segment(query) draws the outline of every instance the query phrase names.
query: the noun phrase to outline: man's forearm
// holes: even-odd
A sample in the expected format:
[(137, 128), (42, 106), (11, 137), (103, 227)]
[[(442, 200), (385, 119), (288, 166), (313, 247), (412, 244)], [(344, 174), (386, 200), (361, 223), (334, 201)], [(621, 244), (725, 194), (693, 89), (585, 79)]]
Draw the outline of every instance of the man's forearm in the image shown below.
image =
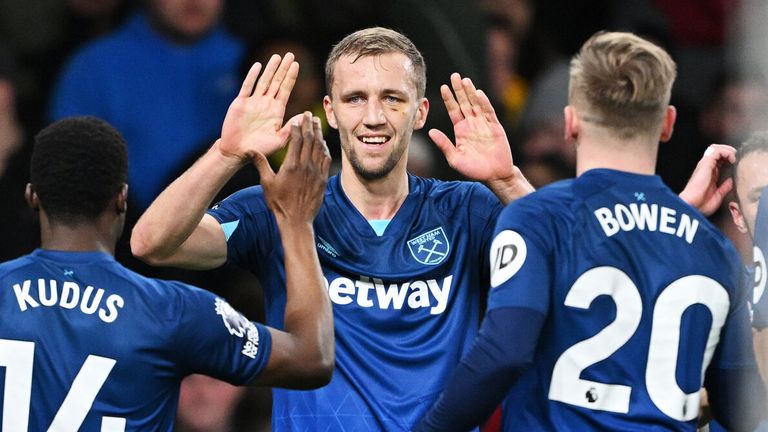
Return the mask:
[(133, 229), (131, 240), (131, 248), (134, 255), (148, 262), (161, 262), (171, 257), (196, 229), (212, 200), (231, 177), (244, 165), (243, 161), (231, 156), (225, 156), (218, 150), (219, 142), (218, 140), (198, 161), (164, 190), (143, 214)]
[(285, 330), (291, 334), (301, 346), (300, 351), (306, 362), (304, 369), (309, 375), (303, 379), (329, 379), (335, 361), (333, 319), (333, 315), (315, 245), (314, 232), (311, 222), (296, 222), (277, 219), (284, 251), (287, 301), (285, 311)]

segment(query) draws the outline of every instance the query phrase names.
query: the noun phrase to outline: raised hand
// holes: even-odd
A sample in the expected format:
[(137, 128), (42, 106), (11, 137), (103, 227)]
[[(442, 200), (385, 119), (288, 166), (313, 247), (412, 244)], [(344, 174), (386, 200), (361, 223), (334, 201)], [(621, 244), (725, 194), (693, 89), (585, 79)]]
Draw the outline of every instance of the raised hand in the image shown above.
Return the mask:
[(263, 73), (259, 76), (263, 66), (259, 63), (254, 63), (243, 82), (240, 92), (231, 104), (223, 123), (221, 138), (218, 147), (222, 154), (238, 158), (242, 164), (254, 159), (257, 153), (268, 155), (284, 146), (289, 136), (291, 120), (283, 127), (286, 104), (298, 76), (299, 66), (292, 53), (288, 53), (283, 57), (273, 55), (264, 68)]
[(733, 180), (729, 178), (725, 180), (719, 185), (717, 184), (722, 168), (736, 162), (736, 149), (730, 146), (719, 144), (712, 144), (707, 149), (696, 167), (684, 189), (680, 194), (680, 198), (696, 208), (707, 216), (713, 214), (721, 205), (726, 195), (733, 187)]
[(514, 175), (513, 161), (508, 140), (504, 131), (487, 96), (482, 90), (477, 90), (469, 78), (461, 78), (457, 72), (450, 76), (453, 93), (446, 84), (441, 86), (441, 94), (454, 128), (455, 146), (443, 132), (436, 129), (429, 130), (429, 135), (444, 154), (450, 166), (468, 178), (487, 182), (495, 180), (509, 178)]
[(260, 175), (262, 185), (267, 203), (279, 222), (286, 221), (295, 223), (300, 222), (311, 222), (321, 206), (326, 187), (331, 158), (323, 137), (319, 119), (307, 112), (291, 120), (290, 125), (290, 142), (287, 154), (277, 174), (273, 172), (264, 154), (256, 152), (254, 160)]

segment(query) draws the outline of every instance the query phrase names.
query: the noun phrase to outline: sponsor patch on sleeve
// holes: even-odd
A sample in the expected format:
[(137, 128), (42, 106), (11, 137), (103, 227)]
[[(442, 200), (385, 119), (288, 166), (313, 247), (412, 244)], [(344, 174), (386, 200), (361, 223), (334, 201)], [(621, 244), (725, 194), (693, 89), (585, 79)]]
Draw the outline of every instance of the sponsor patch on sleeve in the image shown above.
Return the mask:
[(254, 324), (244, 316), (229, 305), (226, 301), (217, 297), (215, 300), (215, 312), (222, 317), (223, 323), (226, 328), (231, 335), (244, 339), (245, 341), (241, 354), (254, 359), (258, 353), (259, 341), (259, 335), (258, 330)]
[(504, 230), (497, 235), (492, 242), (490, 255), (491, 263), (491, 284), (492, 288), (497, 287), (508, 280), (517, 273), (522, 266), (526, 258), (527, 252), (526, 244), (522, 236), (516, 232), (511, 230)]

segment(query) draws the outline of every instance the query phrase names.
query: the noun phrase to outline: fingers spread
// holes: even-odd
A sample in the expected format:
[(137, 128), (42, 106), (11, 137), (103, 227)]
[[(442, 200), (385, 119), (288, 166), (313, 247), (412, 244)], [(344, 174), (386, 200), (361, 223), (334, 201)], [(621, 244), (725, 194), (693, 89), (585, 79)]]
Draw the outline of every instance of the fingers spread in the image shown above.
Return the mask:
[(299, 63), (294, 61), (290, 66), (288, 70), (285, 78), (280, 85), (279, 90), (275, 98), (283, 105), (287, 104), (288, 99), (297, 80), (299, 69)]
[(442, 131), (436, 129), (432, 129), (428, 132), (429, 136), (445, 156), (447, 160), (450, 164), (453, 159), (454, 154), (457, 150), (451, 141)]
[(460, 109), (465, 118), (472, 115), (471, 104), (465, 91), (463, 83), (461, 78), (458, 73), (453, 73), (451, 76), (451, 82), (453, 90), (456, 96), (457, 101)]
[(475, 116), (480, 114), (479, 109), (480, 111), (481, 102), (477, 94), (477, 90), (472, 82), (470, 78), (462, 78), (462, 86), (467, 96), (469, 104), (469, 109)]
[(459, 122), (464, 119), (458, 104), (454, 97), (454, 96), (450, 89), (447, 85), (443, 85), (440, 87), (441, 95), (442, 97), (452, 123), (455, 124)]
[(266, 92), (267, 96), (275, 97), (280, 89), (282, 84), (288, 73), (291, 67), (294, 62), (294, 57), (292, 53), (289, 52), (284, 55), (269, 84), (269, 86)]
[(239, 94), (239, 96), (244, 97), (249, 97), (253, 92), (256, 81), (259, 73), (262, 67), (261, 63), (255, 62), (251, 67), (242, 84)]
[(258, 95), (264, 95), (269, 87), (277, 69), (281, 62), (281, 57), (275, 53), (270, 59), (267, 64), (262, 75), (258, 80), (255, 88), (253, 94)]
[(479, 105), (481, 110), (487, 121), (495, 123), (500, 123), (498, 119), (494, 109), (487, 95), (481, 90), (477, 90), (477, 96), (479, 101)]

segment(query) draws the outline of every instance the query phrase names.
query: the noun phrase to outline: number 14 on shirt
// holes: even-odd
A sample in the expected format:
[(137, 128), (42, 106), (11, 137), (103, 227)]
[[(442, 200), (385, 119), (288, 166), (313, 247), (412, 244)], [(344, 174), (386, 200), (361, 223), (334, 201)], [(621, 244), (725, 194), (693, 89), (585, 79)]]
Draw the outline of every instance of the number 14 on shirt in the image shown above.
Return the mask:
[[(3, 393), (2, 432), (24, 432), (28, 431), (35, 347), (35, 342), (0, 339), (0, 367), (5, 367), (5, 387)], [(62, 404), (59, 408), (48, 430), (53, 431), (75, 432), (79, 429), (91, 408), (98, 393), (115, 364), (116, 360), (104, 357), (89, 355), (74, 380)], [(106, 416), (102, 418), (101, 432), (124, 432), (126, 419)]]

